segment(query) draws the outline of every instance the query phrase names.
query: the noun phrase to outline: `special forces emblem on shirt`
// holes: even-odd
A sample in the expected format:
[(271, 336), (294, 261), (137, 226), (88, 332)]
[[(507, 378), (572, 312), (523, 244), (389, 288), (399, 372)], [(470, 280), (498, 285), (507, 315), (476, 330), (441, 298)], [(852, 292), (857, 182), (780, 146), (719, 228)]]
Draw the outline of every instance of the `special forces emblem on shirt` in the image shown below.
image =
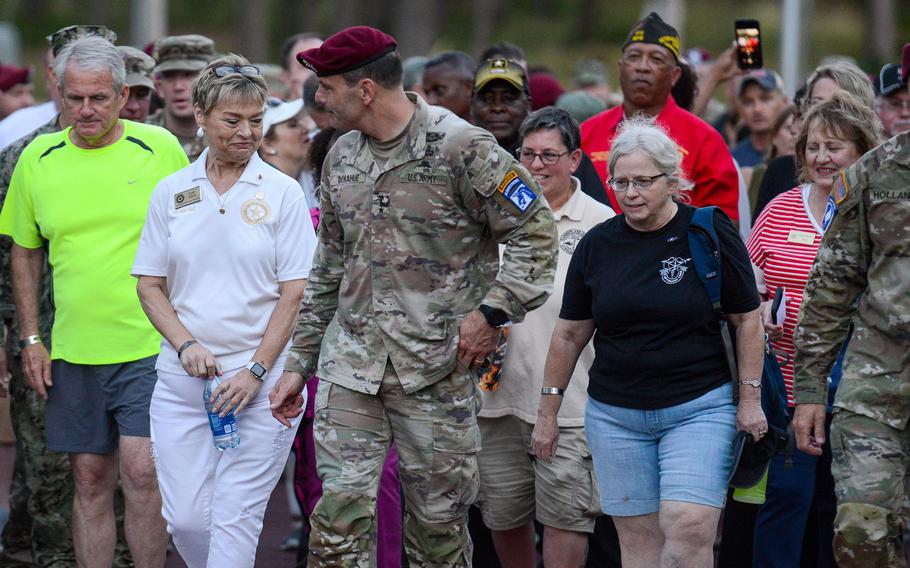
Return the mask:
[(578, 243), (585, 234), (582, 230), (573, 228), (566, 231), (560, 236), (559, 246), (562, 251), (569, 255), (572, 255)]
[(254, 225), (263, 224), (269, 220), (271, 212), (268, 203), (257, 194), (257, 198), (245, 201), (241, 207), (240, 211), (242, 220), (247, 224)]
[(687, 269), (686, 263), (690, 261), (690, 258), (672, 257), (661, 261), (663, 266), (660, 270), (662, 280), (667, 284), (672, 285), (677, 283), (682, 279)]

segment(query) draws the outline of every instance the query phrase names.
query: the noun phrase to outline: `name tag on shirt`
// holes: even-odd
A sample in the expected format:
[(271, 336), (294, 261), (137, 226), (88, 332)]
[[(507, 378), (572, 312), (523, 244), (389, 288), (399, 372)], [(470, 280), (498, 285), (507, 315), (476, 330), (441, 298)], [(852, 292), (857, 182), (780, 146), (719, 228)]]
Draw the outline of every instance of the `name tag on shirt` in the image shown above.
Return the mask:
[(197, 186), (177, 193), (174, 197), (174, 206), (176, 210), (196, 203), (201, 202), (201, 191), (199, 186)]
[(790, 230), (788, 237), (788, 242), (793, 243), (808, 245), (813, 244), (815, 239), (815, 233), (808, 232), (804, 231), (794, 230)]

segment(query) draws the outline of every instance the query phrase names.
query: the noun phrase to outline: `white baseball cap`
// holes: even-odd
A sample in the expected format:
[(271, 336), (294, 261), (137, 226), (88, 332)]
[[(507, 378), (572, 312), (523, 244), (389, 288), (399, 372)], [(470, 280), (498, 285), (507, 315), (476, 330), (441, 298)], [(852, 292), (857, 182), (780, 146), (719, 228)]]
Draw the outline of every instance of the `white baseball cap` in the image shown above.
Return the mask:
[(304, 103), (302, 99), (298, 99), (290, 101), (284, 101), (278, 98), (270, 97), (267, 101), (264, 111), (263, 122), (263, 136), (266, 136), (274, 125), (284, 122), (298, 115), (304, 107)]

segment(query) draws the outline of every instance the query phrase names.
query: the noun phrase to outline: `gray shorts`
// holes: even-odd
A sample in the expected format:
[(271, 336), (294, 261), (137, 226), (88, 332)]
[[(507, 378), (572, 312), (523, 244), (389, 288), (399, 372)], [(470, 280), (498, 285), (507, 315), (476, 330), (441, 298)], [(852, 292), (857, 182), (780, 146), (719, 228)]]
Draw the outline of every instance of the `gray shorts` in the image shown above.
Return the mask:
[(117, 450), (119, 436), (150, 437), (149, 406), (157, 378), (155, 367), (156, 355), (126, 363), (103, 365), (87, 365), (70, 363), (62, 360), (53, 360), (51, 369), (53, 386), (48, 389), (48, 401), (46, 407), (46, 432), (48, 449), (59, 452), (107, 454)]

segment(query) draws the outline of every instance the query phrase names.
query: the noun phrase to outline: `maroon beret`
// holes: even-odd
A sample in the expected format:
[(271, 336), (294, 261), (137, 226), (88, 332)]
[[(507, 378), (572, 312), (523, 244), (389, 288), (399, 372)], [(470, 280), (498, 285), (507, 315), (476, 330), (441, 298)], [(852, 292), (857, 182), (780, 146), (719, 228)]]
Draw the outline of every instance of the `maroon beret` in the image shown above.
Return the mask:
[(905, 83), (910, 81), (910, 43), (908, 43), (903, 46), (902, 55), (902, 78)]
[(6, 91), (19, 84), (27, 84), (31, 82), (31, 70), (26, 67), (21, 67), (10, 65), (0, 65), (0, 91)]
[(549, 106), (555, 105), (556, 101), (565, 91), (565, 90), (557, 78), (551, 74), (546, 72), (537, 72), (531, 74), (528, 81), (532, 105), (532, 110), (537, 110)]
[(377, 29), (366, 26), (355, 26), (343, 30), (326, 39), (320, 47), (304, 50), (297, 54), (297, 60), (303, 65), (314, 72), (318, 76), (322, 77), (340, 74), (356, 69), (373, 62), (397, 48), (397, 42), (393, 37)]

